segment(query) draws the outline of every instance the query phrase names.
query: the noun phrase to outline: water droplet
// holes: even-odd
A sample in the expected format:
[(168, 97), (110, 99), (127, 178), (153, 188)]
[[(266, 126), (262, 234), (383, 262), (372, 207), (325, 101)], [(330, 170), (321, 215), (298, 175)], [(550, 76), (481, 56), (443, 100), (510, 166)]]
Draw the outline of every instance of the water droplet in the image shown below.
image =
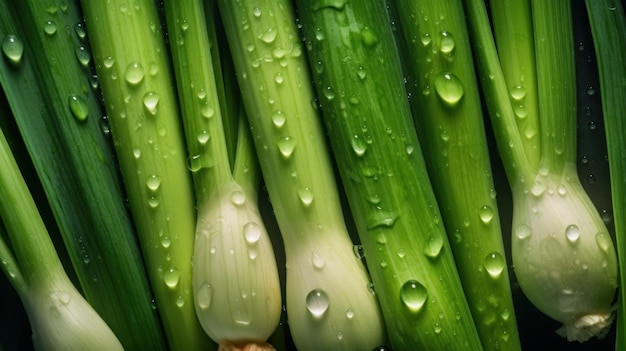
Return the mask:
[(144, 77), (144, 71), (142, 65), (136, 62), (134, 62), (129, 64), (126, 68), (125, 73), (125, 79), (128, 84), (133, 85), (137, 85), (143, 81)]
[(379, 40), (375, 33), (369, 28), (368, 27), (364, 27), (360, 34), (361, 34), (361, 39), (364, 46), (369, 47), (373, 47), (378, 44)]
[(298, 196), (301, 202), (305, 207), (309, 207), (313, 201), (314, 198), (313, 193), (309, 187), (303, 187), (305, 188), (300, 188), (298, 191)]
[(164, 249), (165, 249), (169, 248), (171, 244), (171, 239), (170, 241), (169, 237), (165, 237), (161, 240), (161, 244)]
[(293, 153), (296, 146), (296, 143), (294, 139), (288, 136), (281, 139), (277, 142), (277, 144), (279, 151), (284, 158), (289, 158)]
[(593, 86), (589, 86), (586, 91), (587, 95), (591, 96), (595, 95), (596, 91), (596, 90)]
[(159, 100), (159, 95), (155, 92), (150, 91), (150, 92), (145, 93), (144, 97), (143, 98), (143, 104), (150, 114), (155, 115), (157, 112), (157, 107)]
[(351, 139), (351, 144), (352, 148), (356, 155), (360, 157), (364, 155), (367, 149), (367, 143), (357, 135), (353, 135), (355, 136)]
[(524, 105), (520, 104), (514, 104), (513, 107), (514, 113), (517, 117), (521, 119), (525, 119), (528, 115), (528, 110)]
[(177, 307), (181, 308), (182, 307), (184, 306), (185, 302), (185, 300), (183, 296), (179, 295), (176, 299), (175, 303)]
[(464, 94), (464, 89), (462, 84), (460, 80), (453, 74), (448, 72), (444, 72), (437, 75), (434, 79), (434, 84), (435, 90), (440, 98), (446, 103), (451, 106), (454, 106), (460, 101)]
[(321, 318), (328, 309), (330, 304), (330, 301), (327, 295), (323, 290), (319, 289), (315, 289), (307, 294), (306, 299), (306, 307), (311, 314), (315, 318)]
[(192, 172), (196, 172), (200, 170), (202, 167), (202, 163), (200, 155), (192, 155), (187, 158), (186, 163), (187, 169)]
[(312, 262), (313, 266), (317, 269), (323, 269), (325, 266), (325, 262), (324, 258), (318, 255), (317, 253), (313, 252), (312, 257)]
[(608, 234), (603, 232), (598, 232), (596, 235), (596, 243), (599, 249), (606, 253), (608, 253), (610, 248), (611, 248), (612, 244), (611, 240)]
[(2, 49), (3, 53), (8, 60), (13, 64), (19, 64), (22, 58), (24, 51), (24, 45), (22, 41), (15, 35), (7, 35), (2, 42)]
[(438, 233), (434, 233), (429, 236), (423, 251), (426, 256), (433, 259), (438, 257), (443, 247), (444, 243), (444, 239), (442, 235)]
[(568, 241), (573, 244), (577, 242), (580, 236), (580, 231), (579, 227), (575, 224), (570, 224), (565, 230), (565, 234)]
[(86, 38), (87, 32), (83, 24), (83, 23), (78, 22), (80, 23), (76, 23), (76, 24), (74, 27), (75, 32), (80, 39), (82, 40)]
[(408, 155), (412, 155), (415, 149), (415, 148), (412, 144), (408, 144), (405, 146), (405, 150), (407, 154)]
[(285, 115), (284, 115), (282, 111), (278, 110), (279, 111), (274, 112), (272, 116), (272, 121), (275, 127), (278, 128), (282, 128), (284, 125), (286, 121)]
[(329, 101), (334, 99), (335, 95), (335, 94), (331, 86), (327, 86), (325, 90), (324, 88), (323, 94)]
[(275, 82), (280, 85), (281, 84), (284, 82), (284, 78), (283, 74), (279, 72), (280, 73), (276, 73), (274, 77)]
[(354, 245), (353, 248), (353, 252), (356, 258), (359, 259), (363, 259), (364, 255), (364, 253), (362, 245)]
[(244, 193), (242, 191), (236, 190), (231, 193), (230, 200), (232, 204), (236, 206), (240, 206), (244, 205), (246, 201), (246, 197)]
[(113, 57), (109, 56), (103, 60), (103, 65), (104, 63), (105, 68), (109, 69), (114, 65), (115, 61), (115, 59)]
[(77, 46), (75, 50), (75, 54), (77, 59), (81, 65), (85, 67), (89, 65), (91, 59), (91, 55), (85, 46)]
[(171, 288), (175, 288), (177, 285), (180, 279), (181, 274), (180, 273), (176, 268), (170, 268), (170, 269), (166, 271), (163, 275), (163, 280), (168, 287)]
[(354, 313), (353, 309), (349, 308), (346, 311), (346, 318), (350, 320), (354, 318), (355, 313)]
[(149, 207), (154, 209), (158, 207), (160, 204), (160, 202), (158, 198), (154, 196), (153, 196), (148, 199), (148, 205)]
[(152, 174), (154, 175), (149, 176), (146, 182), (146, 185), (150, 191), (155, 192), (159, 189), (161, 183), (161, 179), (159, 176)]
[(207, 103), (205, 103), (201, 108), (201, 112), (200, 110), (201, 115), (205, 118), (209, 118), (213, 117), (215, 113), (215, 109)]
[(141, 156), (141, 149), (137, 148), (136, 147), (133, 151), (133, 156), (137, 161)]
[(519, 102), (522, 101), (525, 97), (527, 93), (527, 91), (525, 87), (521, 85), (515, 85), (515, 86), (511, 88), (510, 93), (511, 98), (515, 101)]
[(419, 313), (424, 306), (428, 298), (428, 293), (426, 288), (422, 284), (415, 280), (409, 280), (402, 285), (400, 292), (400, 297), (406, 308), (410, 311), (414, 313)]
[(203, 130), (203, 131), (199, 133), (197, 137), (197, 141), (202, 145), (204, 145), (209, 141), (210, 137), (210, 135), (207, 130)]
[(499, 278), (504, 269), (506, 263), (504, 257), (500, 253), (496, 252), (492, 252), (485, 257), (483, 261), (483, 265), (488, 274), (494, 279)]
[(255, 7), (253, 10), (253, 16), (257, 18), (261, 17), (262, 11), (259, 7)]
[(539, 197), (544, 193), (547, 188), (547, 187), (543, 182), (539, 181), (535, 181), (532, 186), (530, 190), (533, 196), (538, 197)]
[(256, 244), (259, 240), (262, 234), (262, 229), (260, 225), (255, 222), (249, 222), (244, 225), (243, 230), (244, 237), (247, 243), (250, 244)]
[(77, 95), (71, 95), (68, 100), (69, 109), (74, 117), (80, 122), (85, 121), (88, 116), (89, 110), (87, 104), (83, 98)]
[(48, 21), (46, 21), (43, 26), (44, 33), (45, 33), (48, 35), (53, 35), (55, 34), (57, 30), (57, 26), (55, 22), (50, 20)]
[(269, 28), (268, 30), (263, 33), (259, 36), (259, 39), (268, 44), (274, 42), (277, 36), (277, 31), (272, 28)]
[(484, 224), (489, 224), (493, 218), (494, 216), (494, 211), (492, 207), (488, 205), (485, 205), (480, 208), (479, 212), (479, 216), (481, 220)]
[(455, 42), (454, 38), (451, 33), (447, 32), (448, 31), (443, 31), (442, 33), (441, 31), (440, 49), (441, 53), (446, 54), (451, 54), (454, 50), (455, 46)]
[(527, 238), (532, 234), (532, 230), (529, 225), (523, 224), (519, 224), (515, 229), (515, 234), (518, 239), (522, 240)]
[(431, 44), (432, 40), (429, 33), (425, 33), (425, 34), (421, 36), (421, 41), (424, 47), (426, 47)]
[(358, 78), (362, 80), (365, 79), (367, 74), (365, 68), (363, 66), (359, 66), (357, 70), (357, 74)]

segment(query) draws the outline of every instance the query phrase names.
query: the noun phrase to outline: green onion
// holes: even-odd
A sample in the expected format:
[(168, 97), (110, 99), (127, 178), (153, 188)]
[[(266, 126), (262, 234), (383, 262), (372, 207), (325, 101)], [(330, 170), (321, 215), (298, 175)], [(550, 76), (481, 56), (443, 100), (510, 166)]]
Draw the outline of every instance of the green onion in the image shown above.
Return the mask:
[(238, 122), (239, 114), (225, 117), (235, 126), (241, 125), (241, 132), (237, 142), (234, 176), (231, 170), (220, 105), (218, 87), (223, 88), (223, 83), (216, 80), (211, 57), (210, 46), (217, 45), (215, 28), (207, 30), (206, 26), (215, 26), (216, 6), (211, 2), (193, 1), (165, 1), (166, 13), (185, 129), (191, 169), (193, 173), (198, 211), (193, 263), (193, 287), (196, 312), (204, 329), (211, 338), (222, 345), (229, 344), (265, 343), (278, 324), (282, 308), (280, 286), (273, 249), (259, 212), (256, 191), (259, 179), (252, 141), (246, 136), (247, 124)]
[[(626, 244), (623, 239), (626, 228), (626, 183), (626, 126), (623, 118), (626, 114), (626, 102), (623, 95), (626, 78), (626, 18), (622, 2), (617, 1), (585, 1), (591, 26), (593, 39), (598, 61), (602, 105), (607, 141), (611, 183), (613, 208), (613, 213), (619, 263), (619, 267), (626, 267)], [(619, 307), (617, 315), (616, 351), (626, 348), (626, 322), (624, 318), (626, 307), (626, 273), (622, 268), (620, 275)]]
[[(20, 296), (30, 320), (34, 345), (36, 349), (70, 350), (124, 350), (114, 333), (74, 286), (66, 274), (35, 203), (21, 174), (2, 130), (0, 130), (0, 206), (0, 215), (3, 225), (0, 230), (0, 259), (2, 269)], [(10, 242), (5, 242), (4, 238), (8, 235)]]
[(192, 256), (196, 216), (192, 180), (186, 166), (187, 155), (170, 65), (155, 3), (147, 1), (82, 1), (85, 18), (104, 99), (104, 105), (109, 117), (112, 135), (131, 210), (137, 229), (145, 262), (155, 296), (156, 303), (170, 348), (176, 350), (195, 350), (210, 345), (210, 340), (203, 331), (194, 311), (192, 287)]
[(347, 232), (328, 148), (314, 101), (314, 93), (296, 23), (294, 10), (289, 1), (232, 1), (222, 0), (218, 3), (232, 55), (260, 166), (285, 246), (287, 271), (286, 284), (286, 305), (290, 331), (296, 347), (300, 350), (353, 349), (367, 350), (384, 343), (384, 329), (376, 297), (368, 290), (369, 278), (361, 261), (352, 253), (353, 245)]
[[(0, 6), (0, 40), (2, 47), (0, 62), (0, 83), (6, 95), (19, 130), (12, 138), (22, 137), (41, 183), (68, 252), (82, 291), (89, 302), (109, 325), (125, 347), (130, 349), (144, 347), (154, 350), (163, 349), (163, 339), (159, 319), (151, 304), (151, 291), (136, 240), (133, 224), (126, 208), (108, 132), (91, 68), (88, 41), (76, 2), (25, 1), (21, 2), (1, 1)], [(8, 115), (0, 117), (8, 124), (12, 118), (7, 110)], [(25, 164), (20, 156), (20, 165)]]
[(436, 196), (441, 208), (442, 219), (448, 235), (464, 289), (484, 350), (521, 349), (518, 334), (492, 174), (478, 83), (476, 78), (463, 5), (459, 0), (434, 2), (396, 1), (399, 25), (406, 49), (406, 70), (411, 78), (409, 86), (413, 91), (411, 95), (414, 109), (415, 122)]
[(392, 350), (416, 350), (482, 349), (461, 285), (433, 191), (430, 184), (403, 82), (400, 58), (392, 39), (393, 33), (388, 20), (384, 1), (355, 3), (309, 4), (301, 0), (298, 5), (320, 103), (338, 166), (358, 230), (367, 262), (386, 323)]
[[(538, 170), (534, 169), (523, 147), (524, 131), (518, 129), (512, 107), (503, 95), (508, 92), (498, 60), (492, 38), (487, 30), (486, 16), (472, 17), (478, 59), (497, 143), (506, 168), (513, 197), (512, 254), (516, 277), (527, 298), (541, 311), (564, 325), (558, 332), (569, 340), (584, 341), (594, 336), (604, 336), (613, 319), (611, 306), (617, 285), (617, 268), (615, 251), (606, 226), (582, 186), (578, 177), (575, 160), (576, 154), (575, 114), (576, 100), (571, 10), (569, 1), (534, 1), (531, 8), (532, 18), (533, 37), (536, 62), (540, 144), (541, 155)], [(475, 1), (471, 7), (484, 6)], [(503, 6), (502, 11), (507, 11), (509, 7)]]

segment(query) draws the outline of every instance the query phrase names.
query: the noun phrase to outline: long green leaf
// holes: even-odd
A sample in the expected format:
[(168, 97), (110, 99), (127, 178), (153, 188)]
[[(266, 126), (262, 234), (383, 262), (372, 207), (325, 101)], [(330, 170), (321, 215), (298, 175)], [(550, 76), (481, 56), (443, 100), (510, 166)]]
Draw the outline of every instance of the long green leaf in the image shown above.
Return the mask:
[[(104, 120), (97, 92), (92, 88), (93, 78), (89, 70), (89, 51), (76, 2), (35, 1), (19, 2), (3, 1), (1, 5), (0, 38), (3, 42), (3, 58), (0, 63), (0, 79), (31, 157), (46, 192), (83, 290), (86, 296), (128, 348), (147, 347), (158, 349), (164, 345), (159, 321), (151, 304), (151, 294), (136, 240), (133, 226), (124, 204), (124, 199), (110, 143), (102, 128)], [(23, 53), (11, 56), (10, 37), (23, 44)]]

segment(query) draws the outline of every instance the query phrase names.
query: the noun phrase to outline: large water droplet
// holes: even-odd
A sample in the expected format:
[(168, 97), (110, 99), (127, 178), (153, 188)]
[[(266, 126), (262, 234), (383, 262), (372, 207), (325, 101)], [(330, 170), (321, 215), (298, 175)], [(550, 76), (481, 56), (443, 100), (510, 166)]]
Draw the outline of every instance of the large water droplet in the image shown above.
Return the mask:
[(573, 244), (577, 242), (580, 236), (580, 231), (579, 227), (575, 224), (570, 224), (565, 230), (565, 234), (568, 241)]
[(450, 106), (455, 106), (462, 98), (464, 94), (464, 90), (463, 85), (459, 79), (453, 73), (446, 72), (438, 74), (434, 79), (434, 83), (436, 93), (444, 102)]
[(204, 283), (198, 290), (195, 296), (196, 301), (198, 305), (201, 309), (206, 309), (210, 307), (212, 300), (213, 293), (213, 289), (211, 285), (207, 283)]
[(319, 289), (315, 289), (307, 294), (306, 299), (306, 308), (311, 314), (314, 318), (321, 318), (328, 309), (330, 304), (330, 301), (327, 295), (323, 290)]
[(504, 257), (500, 253), (496, 252), (492, 252), (485, 257), (483, 261), (483, 265), (488, 274), (493, 278), (499, 278), (504, 269), (506, 263)]
[(422, 284), (415, 280), (409, 280), (402, 285), (400, 292), (400, 296), (401, 300), (406, 308), (410, 311), (415, 313), (419, 313), (425, 305), (428, 298), (428, 291)]
[(180, 279), (181, 275), (179, 271), (175, 268), (170, 268), (170, 269), (166, 271), (163, 275), (163, 280), (168, 287), (171, 288), (175, 288), (177, 285)]
[(85, 121), (88, 116), (89, 110), (87, 104), (83, 98), (77, 95), (71, 95), (68, 100), (69, 109), (74, 117), (80, 122)]
[(15, 35), (7, 35), (4, 39), (2, 43), (2, 49), (3, 53), (8, 60), (13, 64), (17, 64), (21, 61), (24, 51), (24, 45), (22, 41)]
[(137, 85), (143, 81), (144, 77), (144, 70), (142, 66), (138, 62), (133, 62), (128, 65), (125, 70), (124, 77), (127, 83), (131, 85)]

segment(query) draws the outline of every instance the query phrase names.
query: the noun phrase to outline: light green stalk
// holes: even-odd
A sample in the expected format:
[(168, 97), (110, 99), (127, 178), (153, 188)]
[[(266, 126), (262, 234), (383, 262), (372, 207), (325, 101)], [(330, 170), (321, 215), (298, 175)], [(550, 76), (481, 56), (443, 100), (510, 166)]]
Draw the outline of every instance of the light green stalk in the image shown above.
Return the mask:
[(119, 0), (108, 2), (83, 0), (82, 5), (106, 108), (111, 125), (111, 131), (129, 201), (158, 308), (170, 347), (174, 350), (199, 350), (210, 344), (197, 319), (193, 303), (191, 263), (196, 219), (191, 177), (186, 166), (187, 157), (173, 79), (155, 3), (151, 1), (128, 1)]
[(538, 170), (541, 153), (540, 128), (538, 105), (537, 79), (531, 5), (529, 1), (504, 0), (491, 2), (490, 7), (492, 15), (492, 23), (495, 42), (506, 86), (518, 129), (530, 167), (534, 170)]
[(322, 4), (298, 1), (298, 8), (323, 115), (329, 132), (329, 137), (357, 227), (374, 286), (385, 318), (391, 346), (395, 350), (427, 349), (432, 350), (467, 349), (480, 350), (481, 346), (454, 262), (416, 133), (403, 81), (400, 59), (393, 40), (393, 32), (388, 20), (384, 1)]
[[(506, 167), (513, 198), (512, 254), (517, 279), (524, 293), (535, 306), (550, 317), (565, 324), (558, 332), (570, 340), (584, 341), (591, 337), (604, 335), (613, 320), (611, 304), (617, 285), (617, 271), (615, 250), (605, 225), (580, 183), (575, 166), (576, 149), (575, 106), (576, 99), (571, 10), (569, 1), (532, 1), (533, 37), (535, 45), (541, 152), (539, 168), (534, 170), (525, 152), (520, 151), (522, 136), (512, 125), (511, 107), (506, 105), (501, 86), (499, 62), (494, 59), (493, 39), (484, 27), (488, 28), (484, 17), (471, 19), (479, 61), (479, 67), (487, 93), (486, 98), (490, 111), (497, 143)], [(471, 7), (479, 6), (474, 2)]]
[(286, 304), (290, 330), (297, 348), (302, 350), (370, 349), (384, 342), (384, 329), (375, 296), (368, 290), (369, 279), (361, 261), (351, 253), (353, 246), (346, 229), (328, 149), (314, 101), (314, 94), (295, 18), (295, 13), (290, 1), (245, 1), (237, 2), (222, 0), (217, 3), (221, 12), (257, 154), (275, 215), (284, 240), (287, 270)]
[(2, 269), (20, 296), (28, 315), (32, 330), (34, 347), (38, 350), (123, 350), (121, 343), (104, 321), (88, 303), (70, 281), (58, 257), (41, 216), (15, 161), (3, 132), (0, 129), (0, 208), (0, 216), (11, 243), (4, 242), (5, 233), (0, 233), (0, 258)]
[[(213, 2), (191, 1), (166, 1), (166, 12), (180, 100), (195, 188), (198, 212), (193, 263), (193, 287), (196, 312), (204, 329), (213, 340), (222, 344), (264, 344), (278, 324), (282, 307), (279, 279), (273, 249), (259, 212), (256, 191), (258, 185), (257, 166), (248, 139), (243, 137), (236, 142), (242, 144), (235, 157), (235, 162), (240, 162), (237, 180), (232, 174), (224, 130), (218, 89), (223, 89), (222, 74), (214, 72), (210, 47), (217, 45), (215, 28), (207, 29), (207, 25), (214, 28), (217, 9)], [(240, 115), (224, 117), (236, 127)], [(242, 166), (248, 169), (241, 173)]]
[[(124, 197), (103, 111), (90, 69), (91, 59), (88, 42), (76, 1), (0, 1), (0, 41), (3, 51), (0, 61), (0, 82), (5, 92), (19, 130), (14, 137), (22, 137), (41, 183), (85, 297), (116, 333), (125, 347), (131, 349), (144, 347), (156, 350), (163, 349), (164, 343), (159, 319), (150, 302), (151, 292), (132, 222), (124, 202)], [(1, 117), (6, 124), (13, 118), (8, 114)]]
[(450, 240), (454, 256), (474, 320), (485, 350), (517, 350), (521, 348), (517, 329), (494, 186), (477, 79), (474, 72), (473, 60), (463, 6), (460, 0), (435, 2), (397, 1), (400, 26), (407, 52), (406, 69), (411, 78), (414, 117), (431, 179), (442, 214), (442, 219)]
[[(603, 115), (607, 140), (613, 207), (613, 214), (616, 237), (619, 267), (626, 267), (626, 243), (625, 239), (626, 229), (626, 155), (626, 124), (624, 120), (626, 113), (626, 100), (624, 94), (626, 79), (626, 18), (622, 2), (610, 0), (606, 1), (585, 1), (591, 26), (595, 49), (598, 60)], [(626, 321), (624, 315), (626, 308), (626, 270), (621, 269), (620, 274), (619, 305), (617, 315), (616, 350), (626, 349)]]

